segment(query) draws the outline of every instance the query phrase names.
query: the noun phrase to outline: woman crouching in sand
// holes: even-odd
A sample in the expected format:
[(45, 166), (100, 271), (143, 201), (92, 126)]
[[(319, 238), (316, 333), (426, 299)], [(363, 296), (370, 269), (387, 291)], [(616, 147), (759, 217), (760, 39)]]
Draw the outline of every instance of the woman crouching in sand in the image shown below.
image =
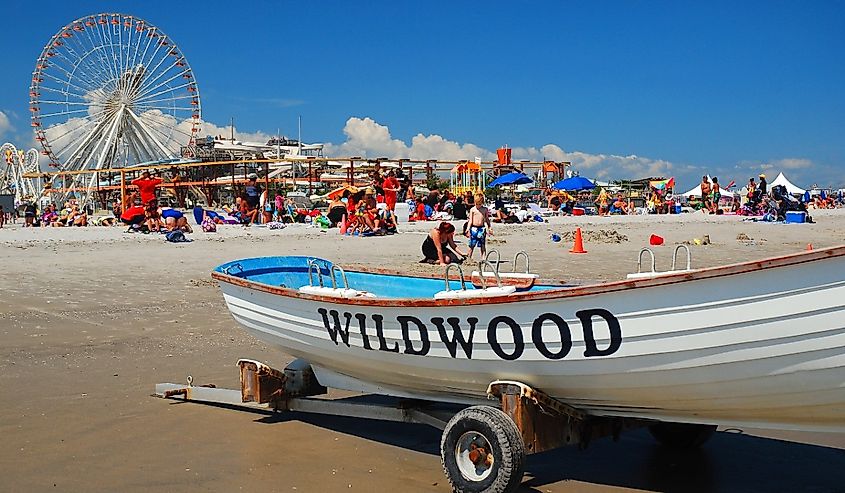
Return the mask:
[(460, 263), (464, 261), (465, 255), (458, 248), (454, 241), (455, 226), (450, 223), (443, 221), (436, 228), (432, 229), (426, 237), (422, 245), (422, 252), (425, 258), (420, 262), (433, 264), (446, 265), (453, 263)]

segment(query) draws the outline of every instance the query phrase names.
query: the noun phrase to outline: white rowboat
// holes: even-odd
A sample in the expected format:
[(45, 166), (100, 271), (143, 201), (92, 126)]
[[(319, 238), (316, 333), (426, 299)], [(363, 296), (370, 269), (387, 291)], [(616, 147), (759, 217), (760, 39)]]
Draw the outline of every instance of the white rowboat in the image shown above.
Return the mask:
[(410, 276), (386, 270), (346, 271), (347, 282), (330, 262), (310, 257), (268, 257), (237, 260), (217, 267), (212, 275), (219, 283), (232, 316), (254, 336), (310, 363), (323, 386), (405, 397), (470, 404), (486, 399), (488, 383), (498, 380), (520, 381), (590, 415), (641, 418), (661, 421), (804, 430), (845, 432), (845, 246), (725, 266), (681, 271), (593, 285), (555, 285), (539, 280), (525, 292), (492, 287), (486, 292), (467, 283), (463, 291), (457, 279), (448, 282), (451, 295), (434, 297), (445, 288), (444, 280)]

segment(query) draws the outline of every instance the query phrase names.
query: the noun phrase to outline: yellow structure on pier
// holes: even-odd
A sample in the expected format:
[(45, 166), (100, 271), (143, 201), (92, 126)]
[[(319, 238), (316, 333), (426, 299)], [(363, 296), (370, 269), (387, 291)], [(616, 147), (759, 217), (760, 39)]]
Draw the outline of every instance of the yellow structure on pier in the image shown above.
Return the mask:
[(450, 171), (450, 191), (456, 195), (460, 196), (468, 192), (475, 193), (482, 193), (485, 185), (485, 176), (480, 161), (459, 161)]

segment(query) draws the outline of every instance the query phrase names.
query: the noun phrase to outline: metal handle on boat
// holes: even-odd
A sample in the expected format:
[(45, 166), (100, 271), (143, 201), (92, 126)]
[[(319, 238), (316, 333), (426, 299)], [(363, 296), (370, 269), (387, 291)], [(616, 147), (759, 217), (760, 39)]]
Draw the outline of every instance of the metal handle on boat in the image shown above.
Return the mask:
[[(461, 267), (457, 264), (450, 264), (446, 266), (445, 277), (445, 291), (451, 291), (450, 284), (449, 273), (452, 267), (454, 267), (458, 269), (460, 277), (461, 287), (462, 290), (466, 290), (466, 285), (465, 281), (464, 274)], [(483, 272), (482, 274), (482, 280), (483, 278)]]
[(240, 263), (236, 263), (234, 264), (229, 266), (223, 269), (224, 273), (227, 275), (234, 275), (231, 271), (236, 268), (238, 269), (238, 274), (243, 273), (244, 269)]
[(649, 253), (651, 257), (651, 272), (654, 273), (656, 272), (656, 265), (654, 252), (648, 248), (642, 248), (639, 253), (638, 260), (638, 269), (637, 273), (642, 273), (641, 269), (642, 257), (645, 252)]
[(513, 268), (512, 272), (516, 273), (517, 261), (521, 256), (525, 258), (526, 265), (525, 269), (525, 273), (528, 274), (530, 273), (530, 260), (526, 251), (520, 251), (515, 254), (513, 261)]
[(337, 290), (337, 285), (335, 275), (336, 270), (340, 272), (342, 281), (343, 281), (343, 285), (344, 289), (349, 289), (349, 284), (345, 272), (343, 268), (337, 265), (332, 265), (330, 271), (330, 275), (332, 283), (332, 288)]
[(676, 246), (673, 254), (672, 265), (671, 269), (672, 271), (676, 270), (676, 260), (678, 252), (682, 247), (686, 251), (687, 261), (687, 265), (686, 270), (691, 270), (691, 254), (690, 250), (686, 244), (680, 244)]
[(500, 252), (496, 249), (492, 249), (487, 252), (487, 253), (484, 259), (484, 261), (486, 261), (493, 265), (491, 260), (490, 259), (495, 252), (496, 258), (495, 268), (494, 271), (498, 272), (499, 266), (501, 262), (501, 257)]
[(482, 289), (487, 289), (486, 279), (484, 275), (484, 266), (489, 265), (494, 275), (497, 282), (497, 286), (500, 287), (502, 286), (500, 276), (498, 270), (494, 270), (492, 265), (488, 260), (484, 260), (479, 263), (480, 276), (482, 285)]
[(319, 266), (316, 261), (312, 259), (308, 261), (308, 268), (309, 286), (314, 286), (313, 280), (313, 276), (312, 271), (316, 268), (318, 276), (319, 286), (324, 288), (322, 273)]

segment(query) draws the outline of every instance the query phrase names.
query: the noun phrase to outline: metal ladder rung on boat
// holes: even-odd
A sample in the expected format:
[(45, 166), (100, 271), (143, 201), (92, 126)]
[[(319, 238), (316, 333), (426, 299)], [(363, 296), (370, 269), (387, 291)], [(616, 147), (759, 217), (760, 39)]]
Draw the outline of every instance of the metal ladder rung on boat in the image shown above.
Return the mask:
[[(485, 266), (489, 266), (494, 275), (497, 285), (494, 287), (488, 287), (487, 280), (482, 274), (481, 278), (482, 289), (467, 289), (466, 282), (462, 268), (457, 264), (449, 264), (446, 269), (445, 274), (445, 289), (434, 294), (434, 298), (438, 300), (455, 299), (464, 299), (497, 296), (504, 296), (514, 293), (517, 289), (513, 286), (506, 286), (502, 285), (501, 277), (498, 272), (488, 260), (484, 260), (479, 263), (479, 268), (483, 271)], [(457, 290), (451, 289), (449, 274), (452, 268), (457, 268), (459, 273), (459, 278), (461, 285), (461, 289)]]
[[(655, 277), (674, 274), (691, 271), (691, 251), (687, 245), (681, 244), (676, 246), (673, 253), (671, 270), (660, 272), (656, 271), (656, 262), (654, 252), (649, 248), (645, 247), (640, 250), (638, 257), (637, 268), (637, 272), (628, 274), (626, 279), (638, 279)], [(677, 256), (680, 249), (686, 250), (687, 264), (685, 269), (677, 269)], [(651, 270), (646, 272), (642, 272), (642, 260), (645, 253), (650, 254), (651, 264)]]
[[(298, 291), (304, 294), (345, 298), (375, 297), (374, 294), (361, 290), (351, 289), (344, 269), (337, 265), (332, 265), (329, 270), (329, 275), (331, 282), (331, 288), (324, 285), (322, 270), (315, 259), (308, 260), (308, 271), (309, 285), (300, 287)], [(337, 286), (336, 272), (340, 273), (341, 279), (343, 284), (342, 288)], [(314, 279), (313, 272), (316, 268), (318, 285), (314, 286)]]

